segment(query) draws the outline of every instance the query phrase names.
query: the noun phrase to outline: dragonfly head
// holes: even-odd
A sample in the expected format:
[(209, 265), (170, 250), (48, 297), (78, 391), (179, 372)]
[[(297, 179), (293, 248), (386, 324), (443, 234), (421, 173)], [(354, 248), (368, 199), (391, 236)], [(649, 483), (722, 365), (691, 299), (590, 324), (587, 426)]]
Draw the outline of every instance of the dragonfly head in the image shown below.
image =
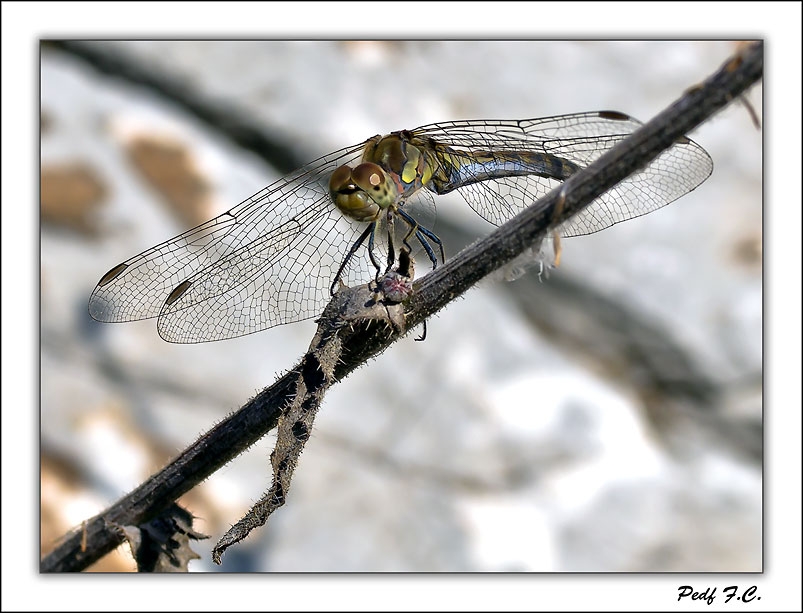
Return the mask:
[(398, 190), (395, 184), (381, 167), (373, 163), (362, 163), (353, 169), (345, 165), (336, 169), (330, 177), (329, 186), (330, 197), (341, 212), (349, 217), (358, 221), (376, 221), (382, 211), (394, 205), (398, 199)]

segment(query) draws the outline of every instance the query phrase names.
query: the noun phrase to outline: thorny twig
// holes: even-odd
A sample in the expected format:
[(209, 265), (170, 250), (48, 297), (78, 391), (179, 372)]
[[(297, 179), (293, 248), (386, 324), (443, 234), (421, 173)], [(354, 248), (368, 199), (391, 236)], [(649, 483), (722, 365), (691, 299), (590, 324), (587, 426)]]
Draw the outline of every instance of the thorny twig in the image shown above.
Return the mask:
[[(763, 43), (759, 41), (741, 50), (708, 79), (684, 94), (680, 99), (587, 168), (573, 175), (563, 185), (484, 238), (465, 249), (415, 284), (415, 291), (405, 305), (406, 329), (411, 329), (435, 313), (486, 275), (510, 261), (548, 232), (551, 227), (575, 214), (617, 183), (648, 164), (664, 150), (742, 94), (763, 76)], [(41, 561), (41, 570), (47, 572), (81, 570), (118, 546), (124, 538), (117, 526), (144, 523), (157, 515), (175, 500), (254, 443), (277, 424), (282, 409), (294, 395), (302, 366), (300, 364), (203, 436), (160, 472), (103, 512), (86, 522), (84, 533), (79, 529), (65, 536), (61, 544)], [(341, 380), (370, 358), (383, 351), (403, 333), (377, 334), (365, 329), (343, 348), (341, 360), (331, 375), (333, 381)]]

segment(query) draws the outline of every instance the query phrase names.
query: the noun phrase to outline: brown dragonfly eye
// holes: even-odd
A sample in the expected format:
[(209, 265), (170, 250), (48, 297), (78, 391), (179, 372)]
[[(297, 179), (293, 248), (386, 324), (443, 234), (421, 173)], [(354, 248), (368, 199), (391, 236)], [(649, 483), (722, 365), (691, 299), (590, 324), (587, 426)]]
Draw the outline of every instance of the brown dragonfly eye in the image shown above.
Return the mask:
[(379, 165), (372, 163), (363, 163), (356, 167), (352, 173), (352, 179), (357, 186), (369, 195), (372, 200), (382, 209), (386, 209), (396, 204), (398, 194), (395, 183), (390, 179), (385, 171)]
[(349, 166), (345, 165), (335, 169), (330, 178), (329, 185), (330, 193), (336, 193), (349, 190), (353, 191), (355, 187), (352, 180), (352, 170)]
[[(330, 177), (329, 186), (330, 197), (339, 210), (345, 215), (358, 221), (373, 221), (377, 219), (381, 211), (381, 207), (365, 189), (360, 184), (354, 176), (361, 167), (354, 169), (344, 165), (336, 169)], [(378, 181), (379, 174), (374, 173), (373, 180)], [(371, 185), (371, 177), (368, 177), (368, 185)]]
[(386, 182), (385, 172), (378, 165), (371, 163), (363, 163), (356, 167), (352, 173), (352, 177), (355, 183), (364, 190), (370, 192), (378, 192), (383, 189)]

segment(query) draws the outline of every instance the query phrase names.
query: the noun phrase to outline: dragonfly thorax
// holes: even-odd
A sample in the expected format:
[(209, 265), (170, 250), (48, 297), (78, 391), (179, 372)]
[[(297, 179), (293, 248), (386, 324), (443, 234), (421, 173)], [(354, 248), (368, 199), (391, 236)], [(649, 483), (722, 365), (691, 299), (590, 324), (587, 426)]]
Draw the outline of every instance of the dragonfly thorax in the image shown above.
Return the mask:
[(399, 201), (399, 194), (395, 183), (381, 167), (373, 163), (362, 163), (353, 169), (347, 165), (341, 166), (334, 171), (330, 178), (329, 189), (330, 196), (335, 204), (342, 213), (358, 221), (374, 221), (378, 219), (382, 211), (394, 206)]
[(378, 165), (388, 173), (389, 177), (395, 184), (402, 199), (406, 199), (430, 181), (433, 173), (433, 168), (438, 165), (434, 158), (419, 146), (421, 142), (408, 131), (400, 131), (381, 137), (377, 136), (369, 141), (363, 154), (363, 162), (370, 162)]

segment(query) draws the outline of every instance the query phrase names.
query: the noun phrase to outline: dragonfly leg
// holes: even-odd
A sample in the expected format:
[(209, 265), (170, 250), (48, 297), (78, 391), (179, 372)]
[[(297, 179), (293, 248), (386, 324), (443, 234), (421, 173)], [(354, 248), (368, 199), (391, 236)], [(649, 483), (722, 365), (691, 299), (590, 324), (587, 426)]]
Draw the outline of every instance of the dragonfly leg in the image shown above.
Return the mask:
[(416, 238), (425, 250), (430, 260), (433, 264), (433, 271), (437, 266), (437, 258), (432, 247), (426, 239), (424, 235), (419, 229), (415, 233)]
[(425, 250), (429, 258), (433, 265), (433, 269), (437, 267), (437, 260), (434, 251), (425, 236), (429, 238), (438, 244), (440, 249), (442, 260), (445, 260), (444, 252), (441, 240), (431, 231), (419, 225), (415, 219), (405, 212), (400, 209), (398, 212), (402, 218), (408, 225), (410, 229), (403, 239), (403, 243), (411, 254), (413, 249), (409, 243), (409, 238), (414, 235)]
[[(430, 246), (422, 237), (418, 235), (419, 233), (424, 235), (437, 244), (440, 252), (441, 262), (445, 262), (445, 254), (442, 242), (440, 238), (432, 232), (426, 228), (419, 226), (417, 236), (418, 240), (424, 245), (425, 249)], [(436, 258), (433, 253), (429, 253), (430, 259), (434, 263), (433, 268), (435, 268), (437, 264)]]
[(374, 236), (376, 226), (376, 222), (372, 222), (368, 226), (365, 231), (361, 234), (352, 246), (340, 266), (336, 274), (330, 287), (330, 294), (334, 295), (336, 292), (343, 273), (349, 262), (367, 238), (368, 240), (368, 252), (372, 263), (379, 273), (380, 267), (373, 254)]
[(401, 209), (398, 209), (397, 212), (407, 224), (409, 228), (409, 230), (402, 240), (403, 244), (408, 249), (408, 253), (412, 253), (412, 248), (408, 241), (410, 237), (417, 233), (420, 226), (415, 219)]
[[(384, 274), (387, 274), (391, 269), (396, 260), (394, 243), (393, 239), (394, 231), (393, 216), (392, 211), (388, 210), (387, 216), (386, 218), (388, 251), (387, 262), (387, 267)], [(377, 281), (379, 280), (377, 275)]]
[(413, 340), (421, 342), (425, 340), (427, 335), (427, 321), (426, 319), (422, 322), (423, 324), (423, 329), (420, 337), (417, 337)]
[(374, 255), (375, 237), (376, 222), (372, 222), (370, 225), (371, 231), (369, 235), (368, 242), (368, 252), (369, 258), (372, 264), (376, 270), (376, 275), (377, 280), (381, 274), (381, 267), (376, 259), (375, 255)]

